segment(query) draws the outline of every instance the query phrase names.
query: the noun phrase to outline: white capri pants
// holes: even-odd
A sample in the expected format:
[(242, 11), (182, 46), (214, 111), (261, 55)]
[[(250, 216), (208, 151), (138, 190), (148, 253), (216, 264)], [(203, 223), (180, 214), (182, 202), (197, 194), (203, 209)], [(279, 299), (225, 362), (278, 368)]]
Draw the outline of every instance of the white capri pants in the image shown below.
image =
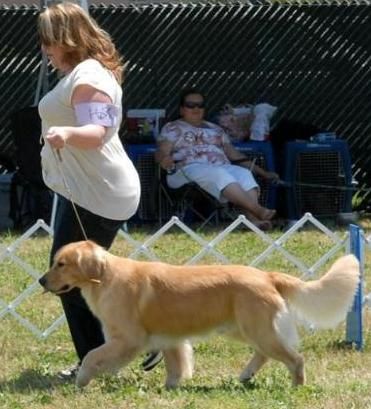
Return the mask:
[(193, 182), (197, 183), (202, 188), (221, 202), (227, 202), (222, 193), (226, 186), (232, 183), (238, 183), (245, 192), (255, 188), (260, 189), (250, 170), (236, 165), (228, 164), (222, 165), (200, 164), (196, 163), (194, 164), (187, 165), (177, 171), (173, 174), (167, 176), (167, 182), (170, 188), (178, 188), (188, 183)]

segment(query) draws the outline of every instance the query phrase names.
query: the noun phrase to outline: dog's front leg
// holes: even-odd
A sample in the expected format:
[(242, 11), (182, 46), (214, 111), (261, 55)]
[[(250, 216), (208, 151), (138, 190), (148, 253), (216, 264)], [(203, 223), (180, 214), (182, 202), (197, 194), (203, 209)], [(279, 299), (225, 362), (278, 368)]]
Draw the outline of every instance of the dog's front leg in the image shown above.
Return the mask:
[(99, 374), (105, 372), (114, 371), (127, 364), (132, 360), (133, 360), (139, 351), (138, 347), (134, 346), (124, 345), (122, 340), (116, 340), (112, 339), (101, 346), (90, 351), (83, 360), (76, 379), (76, 385), (79, 387), (85, 387), (91, 380), (93, 378)]
[(164, 350), (163, 351), (164, 358), (167, 375), (165, 386), (169, 389), (176, 388), (181, 380), (191, 379), (193, 374), (194, 361), (192, 345), (187, 341), (186, 341), (174, 347)]

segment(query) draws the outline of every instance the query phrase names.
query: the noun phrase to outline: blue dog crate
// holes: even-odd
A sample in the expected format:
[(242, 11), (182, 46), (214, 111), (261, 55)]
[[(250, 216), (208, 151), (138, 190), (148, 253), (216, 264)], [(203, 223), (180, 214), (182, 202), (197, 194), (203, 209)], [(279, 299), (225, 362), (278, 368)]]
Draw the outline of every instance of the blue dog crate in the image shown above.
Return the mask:
[[(252, 161), (257, 165), (265, 170), (275, 172), (275, 167), (271, 142), (261, 141), (250, 141), (248, 142), (234, 143), (235, 148), (244, 154), (248, 159)], [(274, 209), (276, 206), (277, 186), (255, 175), (257, 181), (261, 189), (260, 202), (263, 206)]]
[(352, 212), (352, 184), (351, 159), (347, 142), (343, 140), (334, 140), (321, 143), (297, 142), (287, 142), (285, 149), (285, 173), (284, 178), (287, 185), (286, 194), (287, 217), (292, 220), (299, 219), (304, 213), (309, 212), (316, 216), (333, 216), (343, 212)]

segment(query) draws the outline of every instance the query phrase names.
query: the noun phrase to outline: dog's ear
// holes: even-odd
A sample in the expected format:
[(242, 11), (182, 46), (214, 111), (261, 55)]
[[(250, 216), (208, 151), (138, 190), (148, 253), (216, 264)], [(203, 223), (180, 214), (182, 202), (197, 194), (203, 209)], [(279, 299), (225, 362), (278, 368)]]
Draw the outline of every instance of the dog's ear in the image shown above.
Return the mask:
[(91, 241), (87, 241), (85, 246), (79, 249), (78, 265), (81, 271), (89, 281), (99, 283), (103, 275), (106, 268), (107, 257), (106, 250), (100, 246)]

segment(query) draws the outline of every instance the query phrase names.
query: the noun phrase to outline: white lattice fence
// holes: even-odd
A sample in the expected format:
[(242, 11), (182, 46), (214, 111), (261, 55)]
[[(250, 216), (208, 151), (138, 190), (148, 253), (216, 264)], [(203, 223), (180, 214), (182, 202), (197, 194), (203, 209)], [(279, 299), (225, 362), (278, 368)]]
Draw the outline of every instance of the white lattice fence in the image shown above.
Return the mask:
[[(152, 260), (160, 260), (154, 248), (159, 241), (163, 239), (164, 235), (171, 230), (178, 229), (198, 244), (199, 250), (188, 258), (184, 264), (198, 264), (204, 259), (211, 256), (219, 263), (226, 264), (231, 263), (227, 256), (220, 251), (218, 245), (228, 239), (229, 235), (237, 229), (249, 229), (254, 232), (264, 248), (262, 252), (250, 260), (248, 264), (258, 267), (276, 253), (294, 265), (304, 279), (312, 277), (322, 266), (339, 253), (349, 253), (349, 232), (344, 232), (342, 236), (330, 230), (310, 214), (306, 214), (288, 230), (277, 238), (273, 238), (269, 233), (265, 233), (257, 228), (243, 216), (240, 216), (212, 239), (208, 241), (195, 231), (175, 217), (170, 220), (151, 236), (142, 242), (137, 241), (133, 236), (124, 230), (120, 231), (120, 237), (134, 249), (127, 257), (136, 259), (142, 257)], [(50, 323), (46, 324), (42, 322), (38, 324), (31, 321), (26, 314), (22, 313), (22, 305), (37, 293), (42, 292), (37, 279), (43, 274), (33, 265), (32, 257), (27, 257), (28, 262), (21, 258), (17, 254), (23, 244), (41, 231), (51, 236), (53, 235), (52, 229), (44, 221), (40, 220), (24, 234), (8, 246), (0, 245), (0, 263), (14, 262), (26, 277), (24, 287), (17, 296), (7, 295), (6, 286), (7, 280), (0, 281), (0, 320), (9, 317), (16, 320), (36, 336), (42, 338), (47, 337), (64, 323), (64, 315), (58, 309), (58, 316)], [(309, 265), (295, 255), (285, 247), (286, 242), (294, 237), (301, 228), (308, 223), (321, 232), (331, 244), (323, 253), (318, 255), (315, 262)], [(366, 243), (370, 246), (370, 239), (365, 239)], [(30, 309), (34, 308), (31, 301)]]

